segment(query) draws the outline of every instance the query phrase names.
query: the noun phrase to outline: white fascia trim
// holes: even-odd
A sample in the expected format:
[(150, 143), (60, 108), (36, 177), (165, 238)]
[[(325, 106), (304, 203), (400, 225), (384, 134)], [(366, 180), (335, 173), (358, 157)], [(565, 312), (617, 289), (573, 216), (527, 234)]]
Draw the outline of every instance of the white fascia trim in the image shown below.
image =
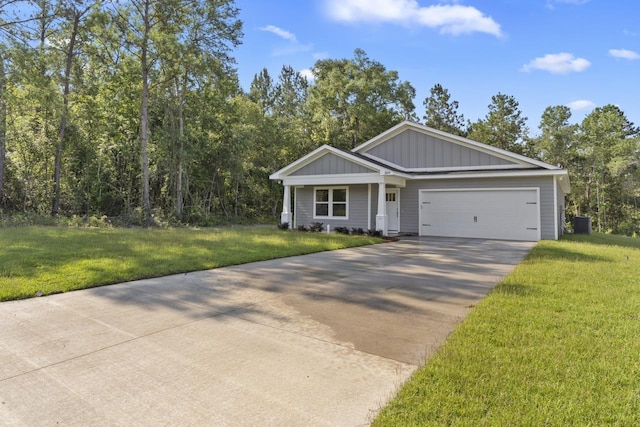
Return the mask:
[(470, 146), (480, 151), (523, 165), (533, 165), (551, 170), (556, 170), (561, 168), (549, 164), (501, 149), (469, 139), (431, 128), (420, 124), (408, 121), (404, 121), (379, 135), (353, 149), (352, 152), (360, 152), (366, 149), (372, 148), (398, 134), (408, 128), (412, 128), (421, 133), (439, 137), (453, 143), (465, 146)]
[(395, 175), (386, 175), (382, 177), (385, 184), (394, 185), (397, 187), (401, 187), (402, 188), (406, 187), (406, 179)]
[(538, 191), (540, 187), (491, 187), (469, 188), (466, 187), (462, 188), (451, 188), (429, 189), (419, 189), (419, 192), (440, 192), (438, 193), (447, 192), (472, 192), (479, 191), (477, 192), (488, 191)]
[(325, 144), (317, 149), (295, 161), (269, 176), (270, 180), (281, 180), (290, 174), (320, 158), (325, 154), (330, 153), (372, 170), (372, 172), (383, 172), (387, 170), (379, 166), (362, 158), (340, 150)]
[(498, 171), (490, 172), (473, 172), (465, 174), (453, 174), (431, 175), (412, 175), (411, 179), (422, 180), (438, 180), (457, 179), (480, 178), (492, 178), (496, 177), (500, 178), (509, 177), (547, 176), (567, 176), (567, 170), (523, 170), (521, 171), (510, 171), (502, 172)]
[[(522, 169), (532, 169), (536, 167), (529, 165), (513, 164), (508, 165), (498, 165), (476, 166), (449, 167), (431, 168), (427, 168), (423, 171), (430, 172), (452, 172), (467, 171), (471, 168), (474, 170), (499, 170)], [(420, 172), (424, 169), (415, 168), (410, 168), (406, 170), (409, 172)]]
[(321, 175), (286, 176), (278, 179), (282, 179), (284, 185), (335, 185), (358, 184), (379, 183), (384, 182), (385, 176), (377, 173), (373, 173), (371, 174), (343, 174)]
[(401, 187), (406, 187), (406, 179), (392, 174), (384, 174), (372, 173), (370, 174), (343, 174), (321, 175), (289, 176), (281, 178), (284, 185), (297, 186), (316, 185), (314, 186), (325, 185), (337, 185), (360, 184), (380, 184), (384, 183)]

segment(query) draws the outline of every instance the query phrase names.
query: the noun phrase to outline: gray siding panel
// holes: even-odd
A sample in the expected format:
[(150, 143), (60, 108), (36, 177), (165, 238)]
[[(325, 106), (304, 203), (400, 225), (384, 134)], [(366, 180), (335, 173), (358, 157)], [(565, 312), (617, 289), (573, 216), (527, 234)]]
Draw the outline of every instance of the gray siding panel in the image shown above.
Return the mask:
[(513, 178), (504, 178), (466, 179), (433, 180), (421, 180), (407, 181), (406, 187), (401, 189), (400, 201), (401, 205), (401, 233), (419, 234), (419, 191), (423, 189), (458, 189), (489, 188), (514, 188), (521, 187), (534, 188), (540, 188), (541, 239), (555, 239), (554, 204), (553, 177), (547, 177)]
[(558, 236), (562, 236), (564, 233), (566, 219), (565, 212), (565, 196), (558, 182), (557, 185), (557, 192), (558, 214)]
[[(349, 190), (348, 219), (313, 219), (314, 186), (306, 186), (302, 188), (296, 188), (296, 196), (294, 204), (295, 226), (306, 225), (315, 222), (322, 222), (325, 228), (327, 224), (331, 225), (332, 230), (336, 227), (360, 228), (367, 229), (368, 184), (348, 185)], [(372, 220), (372, 228), (375, 224), (375, 210)], [(377, 186), (372, 185), (372, 192), (377, 190)], [(371, 203), (376, 203), (373, 199)]]
[(363, 166), (350, 161), (331, 153), (329, 153), (292, 173), (293, 176), (318, 175), (339, 174), (362, 173), (366, 173), (377, 172), (374, 170)]
[(311, 222), (309, 218), (312, 218), (313, 214), (313, 196), (312, 187), (306, 187), (302, 188), (295, 188), (295, 194), (293, 206), (294, 220), (294, 227), (302, 225), (306, 225)]
[(513, 162), (458, 144), (444, 140), (412, 130), (407, 130), (366, 151), (366, 153), (406, 168), (425, 168), (448, 167), (507, 165), (515, 164)]

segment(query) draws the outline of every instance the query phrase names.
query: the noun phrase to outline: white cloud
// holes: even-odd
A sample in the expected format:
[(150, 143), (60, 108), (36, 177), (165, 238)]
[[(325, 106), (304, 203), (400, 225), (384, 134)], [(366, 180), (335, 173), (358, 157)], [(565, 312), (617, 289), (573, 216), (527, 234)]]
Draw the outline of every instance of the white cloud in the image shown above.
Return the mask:
[(477, 9), (471, 6), (465, 6), (457, 4), (442, 4), (427, 6), (420, 6), (417, 0), (326, 0), (328, 14), (335, 20), (346, 22), (387, 22), (406, 25), (415, 24), (432, 28), (439, 28), (441, 33), (446, 33), (456, 35), (477, 32), (486, 33), (498, 37), (502, 36), (501, 26), (490, 17), (485, 15)]
[(623, 49), (610, 49), (608, 54), (614, 57), (631, 60), (635, 60), (640, 59), (640, 54), (634, 51)]
[(311, 56), (316, 60), (320, 60), (329, 58), (330, 56), (328, 52), (316, 52)]
[(313, 44), (303, 44), (299, 43), (295, 34), (273, 25), (265, 25), (267, 26), (260, 27), (259, 30), (272, 33), (283, 39), (289, 41), (273, 49), (271, 54), (274, 56), (289, 56), (301, 53), (308, 52), (313, 49)]
[(276, 26), (272, 25), (268, 25), (266, 26), (258, 28), (263, 31), (270, 32), (286, 40), (289, 40), (295, 42), (297, 41), (296, 36), (292, 33), (288, 31), (282, 29)]
[(548, 9), (555, 9), (556, 4), (566, 4), (579, 5), (577, 6), (583, 5), (589, 2), (591, 0), (547, 0), (547, 1), (546, 5)]
[(596, 104), (591, 101), (587, 100), (576, 100), (565, 105), (568, 107), (572, 110), (589, 110), (595, 108)]
[(296, 43), (291, 44), (273, 49), (272, 54), (274, 56), (289, 56), (298, 54), (308, 52), (312, 50), (314, 46), (313, 44), (301, 44), (296, 42)]
[(539, 70), (548, 71), (555, 74), (562, 74), (572, 72), (579, 72), (583, 71), (591, 65), (589, 61), (583, 58), (575, 58), (572, 54), (566, 53), (559, 53), (557, 54), (548, 54), (543, 57), (536, 58), (521, 68), (521, 71), (528, 72), (534, 70)]
[(303, 69), (298, 72), (302, 77), (306, 78), (309, 82), (313, 82), (315, 80), (315, 76), (311, 69)]

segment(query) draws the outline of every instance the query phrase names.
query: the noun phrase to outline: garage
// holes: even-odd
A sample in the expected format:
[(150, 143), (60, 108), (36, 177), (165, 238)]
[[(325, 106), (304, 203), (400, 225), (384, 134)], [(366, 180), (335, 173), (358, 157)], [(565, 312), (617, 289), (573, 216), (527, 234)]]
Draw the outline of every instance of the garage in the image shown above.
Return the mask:
[(425, 236), (483, 238), (489, 239), (535, 241), (540, 240), (540, 205), (538, 188), (495, 188), (493, 189), (472, 189), (420, 190), (420, 235)]

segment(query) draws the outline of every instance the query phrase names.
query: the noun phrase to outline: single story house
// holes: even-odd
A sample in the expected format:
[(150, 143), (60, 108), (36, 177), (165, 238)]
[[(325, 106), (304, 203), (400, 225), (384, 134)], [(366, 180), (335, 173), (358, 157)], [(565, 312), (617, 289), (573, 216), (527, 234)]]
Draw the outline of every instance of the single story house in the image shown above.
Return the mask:
[(406, 120), (348, 152), (326, 144), (269, 176), (285, 185), (281, 221), (293, 227), (319, 222), (331, 228), (342, 227), (381, 230), (385, 236), (402, 234), (532, 241), (543, 239), (556, 239), (563, 234), (565, 219), (565, 197), (571, 190), (567, 170), (540, 161), (411, 122)]

